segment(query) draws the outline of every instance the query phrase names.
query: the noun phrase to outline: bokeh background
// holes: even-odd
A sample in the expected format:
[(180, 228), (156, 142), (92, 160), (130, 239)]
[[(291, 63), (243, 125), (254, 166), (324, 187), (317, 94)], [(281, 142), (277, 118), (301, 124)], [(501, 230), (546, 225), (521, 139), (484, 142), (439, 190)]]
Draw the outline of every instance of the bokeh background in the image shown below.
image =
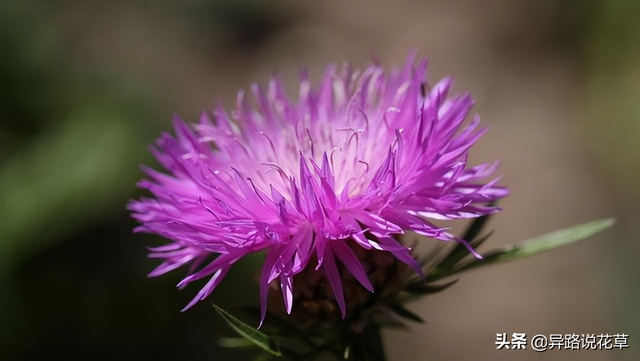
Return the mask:
[[(6, 0), (0, 2), (0, 360), (246, 360), (253, 353), (218, 348), (217, 337), (234, 335), (205, 301), (186, 313), (178, 312), (199, 290), (195, 285), (179, 292), (174, 287), (182, 275), (179, 271), (154, 280), (145, 277), (156, 263), (146, 258), (146, 247), (163, 243), (158, 237), (130, 233), (135, 224), (124, 209), (128, 200), (143, 194), (133, 186), (142, 176), (138, 164), (155, 164), (145, 148), (164, 130), (169, 130), (173, 113), (194, 122), (201, 111), (212, 109), (217, 99), (232, 108), (237, 90), (248, 88), (253, 81), (264, 82), (277, 69), (294, 91), (299, 67), (307, 67), (316, 80), (327, 63), (349, 60), (360, 68), (368, 64), (373, 53), (387, 66), (401, 63), (412, 48), (430, 59), (429, 77), (433, 83), (447, 74), (456, 77), (456, 91), (470, 91), (477, 101), (475, 110), (492, 129), (472, 151), (475, 162), (502, 159), (503, 184), (512, 188), (512, 195), (501, 203), (505, 210), (489, 224), (496, 232), (484, 250), (599, 218), (616, 216), (616, 227), (579, 244), (527, 259), (466, 274), (450, 290), (410, 304), (428, 323), (411, 327), (411, 332), (391, 331), (384, 333), (389, 360), (640, 360), (640, 186), (640, 2), (633, 0), (492, 0), (302, 1), (216, 0), (154, 1)], [(495, 351), (496, 333), (629, 333), (629, 348), (622, 351)], [(261, 259), (251, 258), (238, 265), (209, 300), (232, 310), (236, 305), (257, 303), (257, 287), (249, 287)]]

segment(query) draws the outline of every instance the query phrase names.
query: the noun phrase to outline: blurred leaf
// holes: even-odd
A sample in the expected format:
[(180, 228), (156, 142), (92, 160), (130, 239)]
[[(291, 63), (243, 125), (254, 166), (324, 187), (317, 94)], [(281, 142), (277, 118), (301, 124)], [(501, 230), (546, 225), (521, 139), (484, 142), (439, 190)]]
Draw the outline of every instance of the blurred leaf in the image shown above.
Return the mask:
[[(477, 238), (493, 215), (489, 214), (474, 219), (473, 221), (465, 231), (461, 238), (469, 243), (472, 247), (477, 248), (493, 234), (493, 230), (480, 238)], [(462, 243), (458, 242), (455, 247), (442, 263), (443, 266), (448, 267), (458, 262), (470, 254), (470, 253), (466, 246)], [(495, 206), (496, 202), (492, 202), (487, 206)]]
[[(453, 251), (447, 255), (441, 258), (443, 260), (434, 264), (434, 266), (430, 269), (425, 269), (425, 274), (437, 274), (445, 270), (449, 270), (454, 268), (457, 263), (461, 261), (467, 257), (471, 254), (465, 245), (461, 243), (457, 243)], [(483, 236), (474, 240), (469, 242), (471, 247), (476, 249), (488, 239), (493, 235), (493, 231), (491, 231)]]
[(400, 304), (394, 304), (390, 305), (390, 307), (397, 315), (406, 319), (419, 323), (424, 323), (424, 320), (420, 317), (414, 313), (404, 307)]
[(281, 353), (277, 344), (267, 335), (244, 323), (214, 304), (213, 306), (216, 310), (224, 319), (238, 334), (270, 353), (276, 356), (280, 356)]
[(440, 292), (448, 288), (454, 284), (458, 281), (457, 279), (443, 284), (435, 284), (427, 283), (422, 279), (418, 279), (412, 282), (405, 287), (404, 291), (414, 294), (418, 295), (422, 295), (436, 293)]
[[(462, 238), (468, 242), (474, 241), (476, 237), (480, 234), (487, 222), (490, 218), (492, 214), (487, 214), (489, 215), (482, 216), (474, 219), (473, 221), (465, 231)], [(490, 207), (495, 206), (495, 202), (491, 202), (488, 206)], [(463, 245), (458, 245), (463, 247)]]
[[(470, 254), (469, 250), (466, 245), (461, 242), (455, 242), (452, 244), (448, 244), (443, 247), (438, 247), (424, 257), (421, 262), (424, 274), (437, 274), (445, 270), (449, 270), (457, 263), (466, 257)], [(474, 249), (478, 247), (492, 235), (493, 231), (479, 238), (477, 238), (484, 228), (492, 215), (490, 214), (473, 219), (473, 220), (460, 238), (468, 242)], [(495, 206), (496, 202), (491, 202), (487, 206)]]
[(449, 282), (444, 283), (440, 284), (434, 284), (424, 279), (420, 278), (416, 278), (415, 280), (407, 284), (401, 297), (399, 297), (399, 302), (402, 304), (410, 302), (417, 299), (421, 298), (426, 295), (438, 293), (450, 287), (454, 284), (457, 283), (458, 279), (455, 279)]
[(98, 106), (79, 111), (67, 119), (62, 127), (46, 133), (34, 140), (31, 146), (13, 157), (0, 168), (0, 214), (4, 215), (0, 227), (0, 275), (21, 259), (50, 245), (89, 221), (101, 219), (117, 204), (124, 206), (123, 199), (130, 192), (137, 176), (133, 171), (141, 155), (141, 130), (135, 126), (134, 115), (103, 108)]
[(253, 342), (245, 338), (237, 337), (222, 337), (218, 339), (218, 343), (221, 347), (232, 348), (239, 348), (253, 346)]
[(516, 244), (507, 246), (501, 249), (495, 250), (483, 255), (483, 259), (473, 259), (448, 272), (443, 272), (429, 279), (435, 279), (444, 277), (483, 266), (520, 259), (541, 253), (562, 246), (585, 239), (610, 227), (616, 222), (613, 218), (609, 218), (588, 223), (572, 227), (557, 231)]

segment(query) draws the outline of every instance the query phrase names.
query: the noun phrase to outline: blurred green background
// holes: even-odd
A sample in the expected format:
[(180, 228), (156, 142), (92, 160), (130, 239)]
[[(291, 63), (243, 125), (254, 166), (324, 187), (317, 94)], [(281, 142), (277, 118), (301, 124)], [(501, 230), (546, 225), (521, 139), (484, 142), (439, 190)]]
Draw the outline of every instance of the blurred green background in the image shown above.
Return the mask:
[[(530, 259), (467, 275), (449, 291), (414, 304), (414, 310), (428, 320), (426, 325), (412, 327), (412, 332), (385, 333), (390, 360), (514, 359), (511, 353), (495, 350), (495, 333), (629, 333), (630, 348), (623, 351), (517, 351), (521, 360), (637, 360), (640, 354), (640, 223), (640, 2), (592, 0), (324, 1), (320, 2), (237, 0), (80, 1), (6, 0), (0, 3), (0, 360), (208, 360), (241, 359), (251, 354), (217, 348), (216, 338), (233, 334), (205, 301), (185, 313), (178, 312), (198, 291), (197, 285), (177, 292), (180, 271), (152, 280), (145, 276), (157, 263), (146, 258), (146, 247), (163, 243), (158, 237), (131, 233), (135, 224), (124, 209), (128, 200), (144, 194), (135, 188), (141, 163), (156, 165), (146, 148), (169, 124), (174, 113), (192, 122), (203, 109), (211, 110), (217, 98), (231, 109), (237, 91), (255, 81), (264, 84), (275, 69), (281, 71), (293, 95), (299, 67), (308, 67), (316, 80), (327, 63), (348, 60), (363, 68), (374, 53), (387, 65), (400, 64), (413, 47), (429, 58), (431, 83), (448, 74), (455, 76), (458, 91), (471, 91), (484, 122), (492, 129), (473, 152), (475, 162), (502, 159), (503, 183), (514, 191), (491, 226), (498, 231), (488, 246), (506, 244), (575, 224), (610, 216), (618, 217), (617, 227), (589, 241)], [(257, 302), (257, 290), (236, 285), (252, 282), (259, 259), (253, 258), (240, 263), (209, 300), (228, 307)]]

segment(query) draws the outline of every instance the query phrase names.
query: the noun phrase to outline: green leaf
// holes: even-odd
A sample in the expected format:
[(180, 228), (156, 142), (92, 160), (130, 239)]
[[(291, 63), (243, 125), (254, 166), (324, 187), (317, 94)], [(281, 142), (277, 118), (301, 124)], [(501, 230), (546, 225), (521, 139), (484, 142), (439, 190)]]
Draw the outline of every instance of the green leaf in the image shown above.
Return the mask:
[[(437, 263), (431, 269), (427, 269), (425, 273), (430, 273), (437, 274), (444, 271), (454, 269), (455, 265), (459, 262), (467, 257), (471, 254), (467, 248), (462, 243), (458, 243), (453, 251), (449, 254), (441, 261)], [(485, 235), (470, 242), (469, 242), (472, 248), (476, 249), (492, 235), (494, 231), (491, 231)]]
[(267, 335), (244, 323), (214, 304), (213, 306), (216, 310), (233, 329), (241, 336), (270, 353), (276, 356), (281, 356), (281, 353), (277, 344)]
[[(424, 258), (421, 263), (425, 274), (431, 274), (433, 271), (436, 275), (444, 270), (451, 270), (456, 263), (467, 257), (470, 253), (466, 245), (461, 242), (454, 242), (454, 243), (434, 250)], [(492, 215), (490, 214), (473, 219), (461, 237), (464, 240), (470, 244), (474, 249), (478, 247), (492, 235), (493, 231), (479, 238), (478, 237), (488, 222)], [(491, 202), (487, 206), (495, 206), (496, 202)]]
[(488, 265), (520, 259), (544, 252), (585, 239), (610, 227), (616, 222), (613, 218), (608, 218), (572, 227), (557, 231), (525, 241), (519, 244), (511, 245), (505, 247), (497, 250), (491, 251), (483, 255), (483, 259), (473, 259), (447, 272), (443, 272), (439, 274), (428, 277), (431, 281), (465, 271)]
[(254, 343), (246, 338), (242, 337), (221, 337), (218, 341), (218, 345), (222, 347), (229, 348), (240, 348), (245, 347), (252, 346), (255, 344)]
[[(491, 217), (491, 214), (477, 218), (471, 223), (461, 238), (466, 241), (475, 249), (478, 247), (492, 235), (493, 231), (489, 232), (482, 237), (478, 238), (480, 234)], [(442, 263), (439, 264), (438, 267), (448, 268), (461, 260), (470, 254), (470, 253), (466, 246), (462, 243), (458, 242), (455, 247)], [(494, 206), (496, 203), (490, 203), (489, 206)]]
[[(491, 216), (491, 214), (483, 216), (474, 219), (467, 229), (465, 231), (462, 238), (468, 242), (473, 242), (476, 238), (481, 232)], [(487, 205), (490, 207), (495, 206), (496, 202), (492, 202)], [(464, 247), (462, 244), (460, 248)]]
[(442, 284), (438, 284), (426, 283), (423, 279), (419, 279), (410, 283), (405, 287), (404, 291), (416, 295), (423, 295), (437, 293), (442, 291), (448, 288), (454, 284), (458, 281), (458, 279)]
[(392, 310), (399, 316), (417, 323), (424, 323), (424, 320), (420, 317), (411, 311), (407, 309), (400, 304), (392, 304), (388, 307)]

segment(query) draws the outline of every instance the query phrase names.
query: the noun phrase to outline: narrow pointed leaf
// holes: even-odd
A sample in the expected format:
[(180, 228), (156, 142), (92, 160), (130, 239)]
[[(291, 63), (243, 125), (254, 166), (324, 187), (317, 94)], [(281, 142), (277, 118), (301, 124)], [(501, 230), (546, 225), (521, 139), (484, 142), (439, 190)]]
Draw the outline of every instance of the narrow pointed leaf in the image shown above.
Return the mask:
[(405, 293), (401, 296), (399, 298), (400, 303), (403, 304), (421, 298), (426, 295), (438, 293), (448, 288), (454, 284), (459, 280), (457, 279), (441, 284), (435, 284), (430, 282), (426, 282), (422, 279), (418, 279), (408, 284), (403, 290)]
[[(437, 248), (421, 260), (422, 267), (425, 275), (433, 274), (449, 273), (455, 264), (470, 254), (468, 248), (462, 243), (458, 242), (441, 248)], [(469, 243), (474, 249), (479, 246), (492, 235), (492, 231), (478, 239), (478, 237), (491, 217), (491, 215), (486, 215), (474, 219), (469, 225), (461, 237), (461, 238)], [(488, 206), (495, 206), (495, 202), (491, 202)]]
[(417, 295), (422, 295), (436, 293), (440, 292), (448, 288), (454, 284), (458, 281), (458, 279), (448, 282), (441, 284), (437, 284), (427, 283), (423, 280), (419, 279), (407, 285), (404, 290), (409, 293)]
[[(473, 221), (465, 231), (462, 237), (465, 241), (471, 242), (475, 240), (475, 239), (482, 231), (487, 222), (491, 217), (491, 215), (486, 215), (474, 219)], [(488, 206), (495, 206), (495, 202), (491, 202)], [(460, 248), (464, 248), (465, 247), (459, 244)]]
[(213, 306), (216, 310), (231, 327), (241, 336), (270, 353), (276, 356), (280, 356), (281, 353), (277, 344), (267, 335), (244, 323), (214, 304)]
[[(462, 244), (458, 243), (455, 250), (446, 257), (443, 261), (438, 264), (430, 271), (436, 274), (440, 272), (447, 272), (453, 269), (456, 264), (465, 258), (470, 254), (469, 250)], [(479, 238), (474, 239), (473, 241), (469, 241), (470, 245), (475, 249), (487, 240), (494, 233), (491, 231), (483, 236)]]
[(506, 247), (483, 254), (483, 259), (472, 259), (468, 262), (458, 266), (456, 269), (429, 277), (430, 281), (483, 266), (520, 259), (534, 255), (585, 239), (606, 229), (612, 226), (615, 222), (614, 218), (609, 218), (591, 222), (557, 231), (516, 244), (507, 246)]
[(254, 343), (246, 338), (242, 337), (221, 337), (218, 341), (218, 345), (222, 347), (229, 348), (240, 348), (252, 346), (254, 345)]
[(424, 320), (420, 317), (411, 311), (399, 304), (393, 304), (389, 306), (397, 315), (406, 319), (419, 323), (424, 323)]

